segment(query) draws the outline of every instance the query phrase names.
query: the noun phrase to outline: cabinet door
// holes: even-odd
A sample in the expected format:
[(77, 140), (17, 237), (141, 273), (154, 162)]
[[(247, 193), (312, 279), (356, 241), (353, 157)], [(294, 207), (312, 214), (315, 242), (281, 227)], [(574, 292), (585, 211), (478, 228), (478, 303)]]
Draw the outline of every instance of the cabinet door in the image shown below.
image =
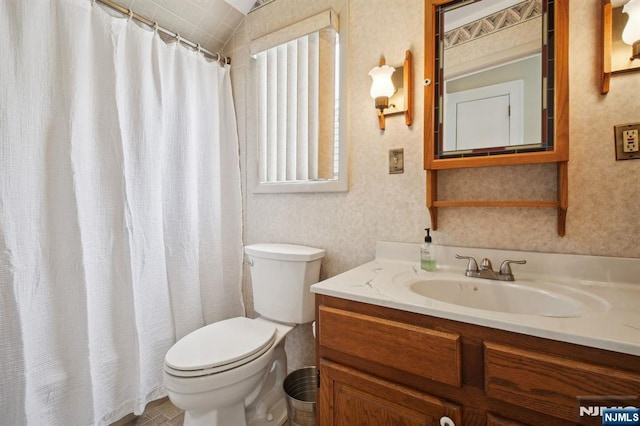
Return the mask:
[(341, 365), (321, 360), (320, 365), (320, 384), (318, 404), (319, 426), (380, 426), (403, 425), (409, 426), (440, 425), (441, 419), (447, 416), (450, 420), (442, 423), (450, 426), (461, 425), (461, 408), (449, 402)]

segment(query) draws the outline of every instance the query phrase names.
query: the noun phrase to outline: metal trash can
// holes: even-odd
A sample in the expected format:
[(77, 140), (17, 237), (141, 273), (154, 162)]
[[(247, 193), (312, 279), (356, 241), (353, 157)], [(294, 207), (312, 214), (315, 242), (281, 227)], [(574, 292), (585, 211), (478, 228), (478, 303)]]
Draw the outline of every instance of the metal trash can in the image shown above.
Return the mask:
[(317, 370), (315, 366), (311, 366), (300, 369), (294, 371), (287, 376), (283, 383), (286, 399), (289, 426), (316, 426), (316, 420), (317, 382)]

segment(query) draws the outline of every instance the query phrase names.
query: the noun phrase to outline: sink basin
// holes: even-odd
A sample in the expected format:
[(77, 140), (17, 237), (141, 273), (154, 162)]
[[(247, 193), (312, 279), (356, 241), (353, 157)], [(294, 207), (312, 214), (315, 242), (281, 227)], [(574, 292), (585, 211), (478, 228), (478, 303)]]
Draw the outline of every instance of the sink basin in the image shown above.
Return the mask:
[(431, 279), (414, 282), (409, 287), (410, 291), (424, 297), (455, 305), (484, 310), (516, 314), (523, 314), (556, 317), (576, 317), (584, 313), (606, 308), (606, 303), (591, 295), (582, 291), (546, 283), (539, 283), (523, 285), (511, 282), (496, 281), (471, 278), (467, 280)]

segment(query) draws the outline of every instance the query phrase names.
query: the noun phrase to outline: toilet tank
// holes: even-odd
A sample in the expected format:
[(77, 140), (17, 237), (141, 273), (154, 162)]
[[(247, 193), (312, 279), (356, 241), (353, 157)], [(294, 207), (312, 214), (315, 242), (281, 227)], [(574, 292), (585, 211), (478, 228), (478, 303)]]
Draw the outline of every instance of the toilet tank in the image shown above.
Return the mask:
[(262, 317), (280, 322), (302, 324), (313, 321), (315, 316), (315, 308), (314, 297), (310, 290), (310, 286), (319, 281), (319, 276), (321, 260), (324, 255), (324, 250), (300, 245), (263, 243), (245, 246), (245, 251), (249, 260), (253, 293), (254, 308)]

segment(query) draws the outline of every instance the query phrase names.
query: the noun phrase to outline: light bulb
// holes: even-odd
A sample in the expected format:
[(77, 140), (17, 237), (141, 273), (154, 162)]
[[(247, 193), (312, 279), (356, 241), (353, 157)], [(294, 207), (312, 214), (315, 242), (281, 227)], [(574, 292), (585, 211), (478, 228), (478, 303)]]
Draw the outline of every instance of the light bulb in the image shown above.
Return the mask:
[(369, 73), (373, 81), (370, 92), (371, 97), (375, 99), (377, 98), (384, 97), (389, 98), (396, 92), (392, 82), (391, 77), (395, 70), (395, 68), (385, 65), (382, 66), (373, 68)]

